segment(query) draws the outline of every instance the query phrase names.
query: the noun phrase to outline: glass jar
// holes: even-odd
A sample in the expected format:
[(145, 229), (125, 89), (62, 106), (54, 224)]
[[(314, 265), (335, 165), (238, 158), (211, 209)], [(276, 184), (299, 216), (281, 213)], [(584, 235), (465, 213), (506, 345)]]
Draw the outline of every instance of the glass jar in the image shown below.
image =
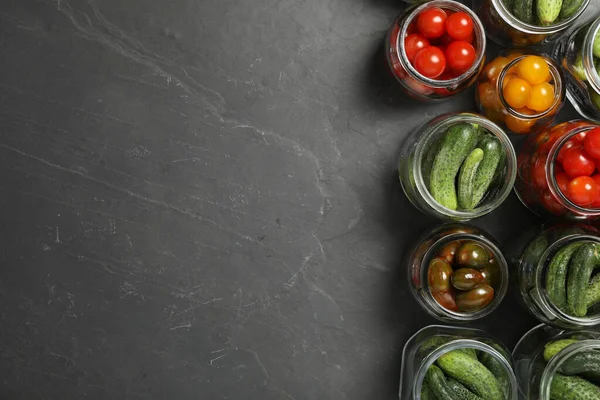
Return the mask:
[[(410, 96), (421, 101), (437, 101), (446, 99), (462, 91), (474, 83), (483, 66), (485, 58), (486, 38), (481, 22), (475, 13), (463, 4), (450, 0), (434, 0), (408, 9), (396, 19), (387, 34), (385, 49), (386, 56), (391, 72), (400, 84), (403, 90)], [(476, 53), (475, 60), (470, 68), (460, 75), (446, 80), (432, 79), (424, 76), (415, 69), (409, 60), (405, 51), (404, 40), (413, 24), (416, 17), (423, 11), (435, 7), (454, 12), (461, 11), (466, 13), (471, 17), (473, 24), (474, 45)]]
[(599, 126), (588, 122), (575, 120), (559, 124), (545, 131), (530, 137), (523, 143), (518, 156), (518, 172), (515, 187), (515, 192), (523, 204), (532, 211), (541, 216), (556, 216), (569, 219), (594, 219), (600, 217), (600, 209), (580, 207), (568, 199), (560, 188), (557, 178), (559, 154), (563, 148), (573, 147), (573, 143), (579, 142), (586, 132)]
[(423, 237), (410, 255), (408, 261), (408, 281), (411, 292), (416, 300), (429, 314), (441, 321), (454, 322), (467, 322), (479, 319), (493, 312), (504, 298), (508, 287), (509, 274), (506, 260), (496, 244), (486, 233), (472, 226), (459, 224), (443, 224)]
[(536, 318), (542, 322), (564, 328), (583, 328), (600, 324), (600, 303), (595, 302), (595, 296), (588, 296), (589, 302), (582, 303), (587, 292), (592, 293), (593, 284), (592, 269), (585, 273), (584, 264), (591, 259), (592, 263), (595, 259), (589, 256), (600, 243), (600, 237), (596, 229), (586, 224), (561, 225), (548, 228), (536, 236), (524, 249), (518, 262), (518, 284), (521, 295), (527, 307)]
[[(509, 139), (500, 127), (480, 115), (468, 113), (451, 113), (441, 115), (431, 120), (407, 137), (402, 149), (399, 161), (399, 176), (401, 184), (406, 195), (413, 205), (423, 212), (439, 218), (458, 221), (464, 221), (483, 216), (498, 207), (510, 193), (516, 177), (516, 157), (514, 149)], [(467, 210), (452, 209), (440, 204), (429, 191), (428, 172), (436, 154), (441, 140), (450, 128), (461, 123), (472, 124), (482, 128), (499, 142), (502, 152), (502, 158), (498, 165), (495, 178), (484, 196), (475, 208)]]
[(516, 400), (518, 395), (518, 386), (512, 367), (511, 357), (505, 346), (499, 341), (484, 331), (473, 329), (434, 325), (423, 328), (413, 335), (406, 343), (403, 350), (399, 392), (400, 400), (417, 400), (430, 398), (421, 393), (428, 390), (429, 382), (426, 376), (430, 367), (435, 364), (438, 358), (451, 352), (461, 351), (476, 355), (487, 370), (493, 373), (505, 399), (510, 400)]
[(600, 52), (595, 57), (593, 49), (594, 39), (600, 30), (600, 17), (591, 22), (570, 30), (559, 39), (555, 45), (553, 52), (555, 59), (559, 60), (565, 72), (565, 83), (567, 90), (567, 97), (577, 111), (586, 119), (600, 123), (600, 78), (596, 65), (600, 65)]
[(555, 40), (559, 34), (569, 27), (584, 11), (590, 2), (590, 0), (584, 0), (581, 6), (573, 14), (566, 18), (548, 25), (540, 25), (525, 23), (513, 15), (512, 11), (507, 8), (504, 0), (473, 0), (472, 6), (475, 11), (481, 18), (485, 28), (486, 33), (490, 39), (504, 47), (525, 47), (534, 45), (540, 46)]
[[(480, 112), (492, 121), (511, 132), (517, 134), (533, 134), (541, 131), (551, 124), (556, 118), (564, 103), (565, 89), (563, 82), (563, 75), (558, 65), (555, 61), (541, 54), (524, 54), (517, 52), (512, 52), (501, 55), (489, 63), (479, 77), (475, 93), (477, 106)], [(530, 84), (526, 81), (520, 80), (520, 82), (530, 88), (530, 98), (534, 95), (539, 98), (541, 94), (539, 90), (544, 90), (545, 96), (552, 97), (551, 101), (536, 111), (524, 106), (520, 108), (511, 107), (510, 104), (514, 104), (512, 99), (505, 96), (505, 90), (509, 84), (511, 79), (517, 76), (516, 71), (520, 62), (530, 57), (540, 61), (545, 61), (548, 67), (549, 75), (545, 82), (538, 84)], [(553, 89), (553, 94), (545, 89)], [(538, 104), (531, 107), (540, 106)]]
[[(586, 376), (586, 364), (579, 362), (585, 354), (591, 351), (596, 352), (600, 349), (600, 336), (598, 332), (588, 330), (574, 331), (568, 331), (541, 324), (528, 331), (519, 341), (513, 351), (514, 368), (519, 387), (519, 391), (525, 400), (551, 400), (551, 382), (558, 374), (569, 374), (571, 378), (580, 374), (571, 374), (583, 368), (582, 376)], [(575, 392), (573, 398), (587, 398), (581, 393)], [(563, 376), (558, 375), (561, 380)]]

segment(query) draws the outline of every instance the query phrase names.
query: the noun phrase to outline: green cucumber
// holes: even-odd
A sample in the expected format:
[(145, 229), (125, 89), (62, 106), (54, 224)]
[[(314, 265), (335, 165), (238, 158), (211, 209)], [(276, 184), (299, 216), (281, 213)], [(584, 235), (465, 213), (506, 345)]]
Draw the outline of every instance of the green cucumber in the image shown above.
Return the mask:
[(539, 22), (543, 25), (551, 25), (559, 16), (563, 4), (563, 0), (536, 0), (536, 11)]
[(428, 379), (428, 384), (437, 399), (444, 400), (461, 400), (460, 397), (455, 396), (455, 394), (450, 388), (447, 383), (446, 377), (443, 371), (435, 365), (431, 365), (427, 371), (426, 376), (427, 381)]
[(500, 385), (504, 398), (509, 399), (510, 385), (505, 369), (500, 362), (495, 359), (492, 355), (481, 350), (478, 354), (479, 361), (493, 374)]
[(567, 311), (567, 293), (566, 288), (568, 264), (574, 252), (584, 243), (576, 242), (563, 247), (553, 257), (549, 265), (546, 277), (546, 291), (549, 299), (556, 307), (565, 312)]
[(593, 46), (593, 55), (600, 58), (600, 31), (598, 31), (594, 39)]
[(563, 375), (579, 375), (588, 380), (596, 382), (600, 381), (600, 351), (596, 350), (589, 350), (574, 355), (566, 360), (560, 365), (559, 370)]
[(528, 246), (524, 249), (522, 258), (526, 261), (532, 262), (534, 259), (536, 263), (548, 247), (549, 243), (548, 239), (545, 234), (542, 234), (537, 237), (527, 245)]
[(567, 285), (567, 302), (573, 315), (579, 317), (585, 317), (587, 313), (587, 308), (585, 294), (587, 286), (594, 268), (599, 264), (599, 246), (594, 243), (585, 243), (576, 250), (569, 263)]
[(423, 380), (422, 385), (420, 399), (423, 400), (438, 400), (435, 394), (431, 388), (428, 380), (427, 377)]
[(438, 153), (441, 142), (441, 137), (438, 137), (428, 148), (422, 162), (421, 167), (421, 171), (424, 182), (426, 187), (430, 190), (430, 181), (431, 169), (432, 169), (435, 157)]
[(467, 156), (460, 169), (458, 181), (458, 204), (461, 209), (468, 210), (472, 209), (475, 178), (480, 164), (484, 157), (484, 152), (481, 148), (476, 148)]
[(458, 123), (448, 129), (444, 135), (440, 144), (440, 148), (435, 157), (430, 177), (430, 192), (434, 199), (442, 206), (455, 211), (458, 207), (458, 203), (455, 185), (456, 176), (464, 160), (476, 146), (479, 136), (479, 130), (471, 124), (467, 123)]
[(565, 376), (556, 372), (551, 382), (550, 393), (550, 400), (600, 400), (600, 388), (584, 379), (577, 376)]
[(513, 0), (503, 0), (503, 3), (507, 10), (512, 10), (513, 4)]
[(490, 135), (485, 135), (478, 144), (478, 147), (482, 149), (484, 153), (484, 157), (480, 164), (476, 174), (474, 185), (471, 208), (475, 208), (484, 197), (494, 180), (496, 170), (500, 167), (503, 160), (506, 156), (501, 143), (497, 138)]
[(532, 24), (535, 22), (534, 17), (534, 0), (514, 0), (512, 10), (515, 17), (526, 23)]
[(563, 20), (567, 19), (573, 16), (581, 7), (584, 1), (585, 0), (564, 0), (560, 11), (559, 18)]
[(544, 350), (543, 355), (545, 361), (549, 361), (557, 354), (565, 348), (570, 345), (579, 342), (579, 340), (571, 339), (562, 339), (556, 341), (550, 342), (546, 344)]
[(585, 69), (583, 65), (582, 54), (583, 53), (579, 52), (576, 57), (576, 59), (572, 66), (574, 72), (578, 79), (582, 80), (583, 81), (587, 81), (587, 77), (585, 73)]
[(478, 396), (473, 393), (458, 381), (452, 378), (447, 378), (447, 385), (451, 391), (458, 395), (460, 399), (465, 400), (484, 400)]
[(586, 305), (588, 309), (600, 301), (600, 273), (594, 276), (589, 283), (587, 288), (585, 294)]
[(500, 384), (492, 373), (480, 362), (461, 352), (451, 351), (440, 356), (436, 361), (437, 364), (446, 375), (457, 380), (475, 394), (487, 400), (504, 400), (504, 396)]
[(599, 94), (592, 89), (590, 88), (589, 90), (590, 98), (594, 107), (599, 111), (600, 111), (600, 94)]

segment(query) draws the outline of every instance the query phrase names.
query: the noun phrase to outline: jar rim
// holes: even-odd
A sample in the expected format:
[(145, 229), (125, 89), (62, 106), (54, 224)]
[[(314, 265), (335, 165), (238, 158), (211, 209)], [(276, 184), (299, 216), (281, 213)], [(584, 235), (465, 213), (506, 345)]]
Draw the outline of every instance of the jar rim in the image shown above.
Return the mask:
[(536, 296), (539, 301), (537, 304), (545, 315), (551, 314), (554, 318), (562, 322), (571, 326), (586, 327), (594, 326), (600, 324), (600, 311), (594, 317), (584, 317), (584, 318), (572, 316), (559, 309), (551, 302), (545, 289), (544, 274), (544, 270), (552, 256), (553, 256), (562, 248), (570, 243), (579, 242), (587, 242), (600, 243), (600, 237), (589, 234), (574, 233), (561, 238), (550, 244), (542, 254), (535, 266), (535, 279), (536, 283), (535, 288)]
[[(417, 162), (413, 169), (413, 173), (416, 189), (427, 204), (438, 214), (444, 217), (459, 221), (464, 221), (482, 216), (494, 210), (506, 199), (511, 192), (516, 178), (516, 154), (513, 145), (504, 131), (496, 124), (481, 115), (470, 113), (449, 113), (440, 115), (426, 123), (420, 130), (421, 136), (417, 142), (413, 163)], [(507, 169), (502, 190), (490, 201), (469, 211), (452, 210), (442, 206), (435, 200), (427, 188), (421, 170), (421, 160), (431, 139), (441, 128), (445, 129), (454, 123), (467, 122), (480, 125), (500, 141), (506, 153), (507, 158)]]
[(600, 349), (600, 340), (594, 339), (585, 339), (567, 346), (556, 354), (547, 364), (541, 376), (539, 387), (540, 400), (550, 400), (550, 389), (551, 383), (560, 366), (567, 360), (573, 356), (584, 351), (591, 350), (596, 350)]
[(549, 154), (546, 160), (545, 169), (546, 178), (550, 192), (559, 203), (570, 212), (582, 216), (580, 218), (600, 216), (600, 209), (593, 209), (580, 206), (574, 203), (563, 194), (559, 187), (555, 173), (555, 167), (558, 155), (564, 144), (572, 138), (581, 133), (597, 128), (598, 126), (588, 121), (576, 120), (572, 120), (565, 123), (583, 122), (586, 125), (577, 126), (570, 132), (555, 142), (549, 151)]
[[(421, 279), (424, 298), (426, 305), (434, 311), (433, 316), (439, 319), (437, 313), (444, 315), (443, 320), (451, 320), (455, 322), (468, 322), (478, 320), (492, 313), (501, 303), (505, 298), (508, 288), (509, 275), (508, 264), (506, 259), (497, 245), (487, 237), (487, 233), (477, 229), (480, 234), (465, 232), (460, 232), (450, 233), (433, 241), (421, 259)], [(494, 288), (494, 297), (490, 303), (481, 310), (474, 312), (457, 312), (449, 310), (441, 306), (433, 297), (430, 290), (428, 280), (428, 268), (429, 264), (435, 257), (440, 248), (449, 243), (458, 240), (466, 240), (476, 242), (483, 245), (484, 249), (492, 252), (497, 261), (501, 279), (498, 289)]]
[(496, 11), (502, 19), (502, 20), (513, 28), (524, 33), (535, 35), (538, 34), (543, 34), (548, 35), (553, 34), (565, 29), (583, 13), (588, 6), (591, 0), (585, 0), (576, 13), (569, 18), (558, 23), (545, 26), (539, 26), (523, 22), (512, 14), (505, 5), (502, 0), (490, 0)]
[[(500, 73), (496, 83), (496, 89), (500, 99), (507, 112), (520, 119), (529, 120), (539, 119), (548, 115), (554, 110), (556, 116), (559, 110), (556, 109), (563, 100), (566, 93), (566, 86), (564, 83), (564, 79), (562, 70), (558, 64), (551, 58), (544, 54), (535, 54), (524, 54), (512, 60), (504, 67)], [(504, 97), (502, 87), (509, 70), (517, 64), (518, 62), (531, 55), (537, 56), (543, 59), (548, 64), (554, 83), (554, 100), (551, 106), (546, 110), (540, 113), (530, 115), (521, 113), (509, 105)]]
[[(419, 82), (433, 88), (446, 88), (451, 91), (455, 90), (465, 81), (477, 74), (484, 60), (487, 45), (485, 31), (481, 21), (475, 12), (465, 5), (453, 0), (434, 0), (425, 3), (413, 9), (402, 21), (398, 34), (396, 46), (396, 50), (400, 62), (409, 75)], [(449, 80), (439, 80), (426, 77), (417, 71), (409, 60), (403, 44), (410, 24), (421, 11), (435, 7), (449, 9), (453, 11), (461, 11), (467, 13), (473, 21), (475, 39), (478, 45), (476, 50), (477, 56), (469, 69), (462, 74)]]
[(594, 40), (600, 29), (600, 16), (591, 25), (584, 39), (582, 50), (582, 61), (584, 68), (584, 72), (593, 90), (600, 94), (600, 77), (598, 72), (595, 67), (593, 49)]
[(511, 389), (511, 393), (509, 393), (509, 399), (517, 400), (518, 396), (518, 383), (512, 367), (511, 361), (506, 359), (500, 352), (493, 347), (476, 339), (466, 338), (458, 338), (440, 346), (423, 359), (415, 374), (413, 386), (413, 398), (420, 399), (422, 384), (428, 369), (441, 356), (451, 351), (461, 349), (470, 348), (485, 352), (494, 358), (504, 369), (509, 382), (509, 386)]

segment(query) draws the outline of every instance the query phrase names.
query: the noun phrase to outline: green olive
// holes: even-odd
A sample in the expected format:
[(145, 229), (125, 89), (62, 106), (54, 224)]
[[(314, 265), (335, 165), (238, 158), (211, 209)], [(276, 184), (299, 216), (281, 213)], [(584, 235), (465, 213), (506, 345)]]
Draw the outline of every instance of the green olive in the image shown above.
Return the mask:
[(487, 265), (480, 269), (480, 273), (482, 274), (484, 278), (483, 282), (495, 288), (499, 285), (500, 279), (500, 270), (495, 259), (491, 259)]
[(451, 264), (455, 262), (455, 255), (459, 247), (461, 246), (462, 242), (460, 241), (452, 241), (444, 246), (438, 253), (438, 257), (444, 258)]
[(485, 248), (480, 244), (476, 242), (470, 241), (464, 243), (458, 250), (456, 254), (456, 260), (458, 264), (462, 267), (466, 267), (470, 268), (481, 269), (489, 263), (489, 254)]
[(492, 300), (494, 296), (494, 289), (490, 286), (484, 283), (480, 283), (472, 289), (465, 292), (461, 292), (456, 295), (456, 303), (460, 311), (467, 312), (475, 312), (480, 310), (487, 306)]
[(443, 292), (447, 292), (451, 289), (450, 279), (453, 272), (452, 268), (449, 262), (443, 258), (437, 257), (432, 259), (429, 265), (428, 274), (428, 279), (431, 291), (435, 293)]
[(456, 289), (466, 291), (473, 289), (478, 284), (483, 282), (484, 280), (483, 274), (474, 269), (468, 268), (462, 268), (453, 272), (451, 279), (451, 283)]

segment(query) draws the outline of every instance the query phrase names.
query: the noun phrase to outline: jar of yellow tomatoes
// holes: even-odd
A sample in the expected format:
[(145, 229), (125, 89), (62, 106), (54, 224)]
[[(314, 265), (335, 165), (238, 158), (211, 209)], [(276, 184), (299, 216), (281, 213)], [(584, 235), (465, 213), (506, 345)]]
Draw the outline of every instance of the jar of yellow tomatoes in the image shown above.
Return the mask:
[(557, 63), (545, 55), (525, 54), (514, 52), (505, 55), (501, 55), (489, 63), (484, 69), (478, 81), (476, 94), (476, 103), (480, 112), (493, 121), (515, 134), (528, 134), (540, 132), (552, 123), (564, 104), (565, 92), (562, 72)]

